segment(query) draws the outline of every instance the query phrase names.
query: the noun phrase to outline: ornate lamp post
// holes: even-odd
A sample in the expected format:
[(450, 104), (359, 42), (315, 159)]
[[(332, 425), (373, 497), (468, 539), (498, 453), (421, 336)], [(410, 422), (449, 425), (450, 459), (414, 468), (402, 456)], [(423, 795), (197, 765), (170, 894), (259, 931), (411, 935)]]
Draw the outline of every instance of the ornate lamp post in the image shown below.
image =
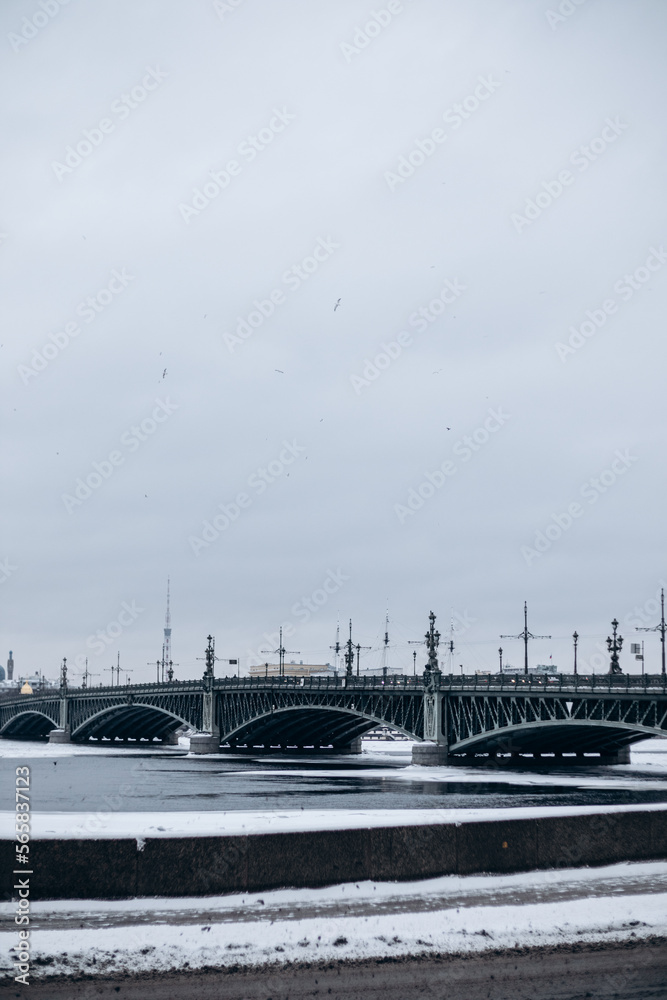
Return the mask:
[(432, 610), (429, 615), (429, 622), (430, 620), (429, 630), (425, 635), (426, 644), (428, 656), (428, 661), (425, 670), (429, 678), (433, 677), (436, 673), (439, 673), (438, 664), (437, 652), (440, 640), (440, 635), (439, 631), (435, 630), (435, 625), (436, 617)]
[(499, 656), (499, 670), (502, 675), (502, 662), (503, 650), (501, 646), (498, 650)]
[(579, 637), (576, 631), (573, 633), (574, 653), (574, 675), (577, 675), (577, 653), (578, 639)]
[(607, 646), (611, 656), (609, 674), (621, 674), (622, 670), (619, 663), (619, 659), (618, 655), (621, 650), (623, 643), (623, 638), (617, 635), (618, 622), (615, 618), (612, 622), (613, 636), (607, 638)]

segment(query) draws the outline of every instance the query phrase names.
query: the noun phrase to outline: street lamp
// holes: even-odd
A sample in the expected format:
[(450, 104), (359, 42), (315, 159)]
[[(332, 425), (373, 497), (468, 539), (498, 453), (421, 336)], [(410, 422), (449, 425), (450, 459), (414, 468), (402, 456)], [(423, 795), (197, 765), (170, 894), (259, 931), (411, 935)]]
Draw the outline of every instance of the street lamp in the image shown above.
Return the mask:
[(578, 639), (579, 637), (576, 631), (573, 633), (574, 653), (574, 675), (577, 675), (577, 651)]
[(613, 637), (607, 637), (607, 648), (611, 655), (609, 673), (612, 674), (621, 674), (622, 670), (619, 663), (619, 659), (618, 655), (623, 645), (623, 638), (617, 635), (618, 622), (615, 618), (612, 622)]

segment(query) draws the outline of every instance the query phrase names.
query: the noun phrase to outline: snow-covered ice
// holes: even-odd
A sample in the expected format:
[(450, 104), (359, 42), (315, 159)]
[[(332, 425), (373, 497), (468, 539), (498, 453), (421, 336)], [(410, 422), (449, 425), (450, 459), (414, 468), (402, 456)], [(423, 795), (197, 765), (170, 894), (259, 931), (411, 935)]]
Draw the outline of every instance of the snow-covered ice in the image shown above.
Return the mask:
[[(33, 813), (31, 819), (31, 839), (128, 838), (206, 837), (211, 836), (279, 833), (327, 830), (345, 830), (377, 827), (418, 826), (450, 823), (482, 822), (543, 817), (603, 814), (633, 811), (666, 811), (667, 803), (622, 805), (541, 806), (477, 809), (365, 809), (198, 812), (108, 812), (96, 815), (97, 823), (91, 828), (91, 813)], [(13, 812), (0, 812), (0, 839), (12, 839), (15, 816)]]

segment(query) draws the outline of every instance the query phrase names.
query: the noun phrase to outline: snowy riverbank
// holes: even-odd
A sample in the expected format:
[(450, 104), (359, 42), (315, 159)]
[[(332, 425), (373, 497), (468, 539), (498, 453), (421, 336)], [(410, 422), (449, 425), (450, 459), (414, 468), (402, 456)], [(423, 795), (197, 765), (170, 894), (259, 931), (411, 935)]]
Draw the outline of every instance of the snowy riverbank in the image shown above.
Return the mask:
[[(295, 889), (192, 899), (147, 899), (115, 902), (89, 901), (42, 902), (33, 904), (32, 969), (33, 977), (132, 974), (246, 966), (272, 965), (278, 969), (286, 963), (322, 962), (437, 954), (464, 954), (522, 947), (551, 947), (571, 943), (620, 942), (667, 936), (667, 862), (610, 865), (604, 868), (535, 872), (514, 875), (448, 876), (411, 883), (366, 882), (342, 884), (320, 889)], [(16, 935), (12, 930), (1, 933), (2, 973), (7, 974)], [(8, 918), (12, 904), (1, 903), (0, 912)]]

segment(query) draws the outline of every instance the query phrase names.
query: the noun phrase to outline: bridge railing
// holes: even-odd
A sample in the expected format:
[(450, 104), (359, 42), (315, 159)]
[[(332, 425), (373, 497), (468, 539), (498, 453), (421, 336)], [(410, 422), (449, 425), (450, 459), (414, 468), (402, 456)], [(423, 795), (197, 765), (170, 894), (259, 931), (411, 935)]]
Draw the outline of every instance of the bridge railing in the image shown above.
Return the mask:
[(236, 677), (216, 678), (215, 685), (216, 689), (271, 687), (281, 687), (315, 689), (379, 689), (383, 688), (421, 690), (424, 685), (421, 676), (407, 675), (388, 675), (384, 677), (379, 676), (367, 677), (348, 676), (330, 677), (296, 677), (292, 676), (278, 677)]
[[(667, 678), (661, 674), (648, 675), (610, 674), (585, 675), (581, 674), (480, 674), (471, 675), (440, 674), (439, 687), (441, 691), (489, 691), (537, 693), (541, 691), (566, 692), (612, 691), (616, 693), (642, 691), (667, 691)], [(217, 677), (214, 681), (215, 690), (222, 691), (270, 688), (321, 690), (338, 689), (402, 691), (411, 692), (423, 690), (423, 679), (421, 675), (394, 675), (385, 676), (263, 677)], [(130, 693), (134, 695), (179, 692), (202, 692), (204, 683), (200, 678), (193, 680), (127, 685), (112, 685), (101, 687), (68, 687), (68, 695), (97, 697)], [(25, 701), (59, 698), (60, 692), (58, 688), (35, 689), (32, 695), (21, 695), (19, 690), (3, 689), (0, 701), (16, 700)]]
[(466, 688), (511, 691), (529, 690), (572, 691), (602, 690), (618, 692), (626, 691), (667, 690), (667, 678), (662, 674), (648, 675), (613, 674), (592, 675), (558, 673), (541, 675), (530, 674), (502, 675), (489, 673), (471, 676), (451, 675), (443, 676), (440, 683), (440, 689), (459, 689)]
[[(515, 691), (520, 690), (537, 691), (634, 690), (667, 690), (667, 678), (661, 674), (653, 675), (581, 675), (552, 674), (548, 675), (502, 675), (490, 673), (470, 675), (440, 675), (439, 690), (459, 690), (463, 689)], [(368, 677), (274, 677), (216, 678), (215, 685), (217, 690), (265, 687), (278, 687), (316, 689), (342, 689), (423, 689), (423, 676), (405, 675), (389, 675)]]

